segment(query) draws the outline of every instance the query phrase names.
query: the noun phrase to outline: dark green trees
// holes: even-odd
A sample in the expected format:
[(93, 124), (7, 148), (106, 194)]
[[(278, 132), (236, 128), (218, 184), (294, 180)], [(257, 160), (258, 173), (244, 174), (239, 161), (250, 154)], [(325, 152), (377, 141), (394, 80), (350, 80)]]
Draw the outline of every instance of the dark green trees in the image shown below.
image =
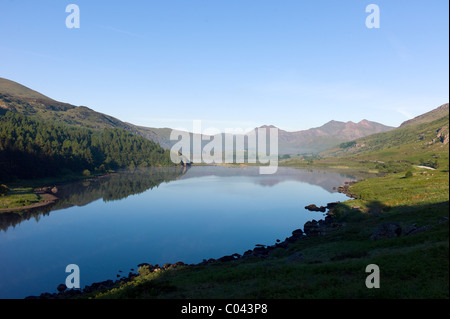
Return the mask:
[(129, 167), (140, 167), (166, 165), (171, 165), (170, 154), (158, 144), (120, 129), (111, 129), (97, 130), (77, 127), (52, 121), (37, 120), (21, 114), (8, 112), (0, 117), (0, 179), (27, 178), (35, 178), (53, 176), (73, 172), (79, 174), (85, 170), (103, 172), (109, 169), (115, 169)]

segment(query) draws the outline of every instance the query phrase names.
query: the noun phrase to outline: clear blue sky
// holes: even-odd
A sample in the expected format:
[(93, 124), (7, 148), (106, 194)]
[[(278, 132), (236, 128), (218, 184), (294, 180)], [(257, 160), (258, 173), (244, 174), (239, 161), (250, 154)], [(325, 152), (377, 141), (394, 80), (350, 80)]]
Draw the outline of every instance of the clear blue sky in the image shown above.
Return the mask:
[[(202, 120), (205, 127), (233, 127), (246, 128), (269, 123), (290, 131), (317, 127), (332, 119), (357, 122), (366, 119), (397, 127), (407, 119), (435, 108), (449, 100), (449, 4), (447, 0), (420, 1), (388, 0), (321, 0), (315, 1), (285, 0), (208, 0), (108, 1), (61, 0), (27, 1), (0, 0), (0, 76), (16, 81), (57, 100), (85, 106), (135, 124), (156, 127), (192, 127), (192, 120)], [(365, 24), (367, 4), (376, 3), (380, 9), (380, 29), (368, 29)], [(76, 3), (80, 9), (80, 29), (66, 29), (66, 5)]]

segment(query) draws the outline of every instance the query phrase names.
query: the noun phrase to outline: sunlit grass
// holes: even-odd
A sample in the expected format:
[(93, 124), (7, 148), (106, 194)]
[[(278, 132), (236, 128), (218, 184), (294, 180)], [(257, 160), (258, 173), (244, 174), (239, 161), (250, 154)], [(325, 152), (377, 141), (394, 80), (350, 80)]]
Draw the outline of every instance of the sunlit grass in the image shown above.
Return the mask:
[(40, 202), (41, 200), (40, 196), (34, 193), (32, 188), (15, 188), (11, 190), (6, 194), (0, 196), (0, 209), (22, 207), (34, 204)]

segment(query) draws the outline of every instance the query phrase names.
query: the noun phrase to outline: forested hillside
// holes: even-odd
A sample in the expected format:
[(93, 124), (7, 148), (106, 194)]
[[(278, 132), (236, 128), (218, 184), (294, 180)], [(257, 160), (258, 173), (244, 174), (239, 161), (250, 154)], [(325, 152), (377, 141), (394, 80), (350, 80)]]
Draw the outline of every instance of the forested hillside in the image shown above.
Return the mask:
[(54, 121), (41, 120), (17, 113), (8, 112), (0, 115), (0, 177), (1, 181), (10, 180), (15, 178), (26, 179), (55, 176), (72, 173), (89, 175), (93, 172), (104, 172), (110, 169), (139, 166), (143, 167), (165, 165), (171, 165), (170, 153), (152, 141), (117, 128), (108, 128), (101, 130), (91, 129), (58, 123)]

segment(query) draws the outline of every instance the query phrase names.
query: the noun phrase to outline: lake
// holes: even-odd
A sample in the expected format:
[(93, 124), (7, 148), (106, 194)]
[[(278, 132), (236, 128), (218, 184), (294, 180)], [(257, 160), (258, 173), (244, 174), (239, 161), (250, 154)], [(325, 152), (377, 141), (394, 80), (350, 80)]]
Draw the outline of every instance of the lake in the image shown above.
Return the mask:
[(57, 292), (56, 287), (70, 275), (64, 271), (69, 264), (77, 264), (80, 269), (81, 287), (109, 279), (115, 280), (118, 274), (125, 276), (140, 263), (159, 264), (182, 262), (189, 264), (236, 253), (241, 254), (258, 244), (271, 245), (290, 236), (293, 230), (300, 228), (309, 220), (324, 218), (324, 213), (307, 211), (303, 208), (310, 204), (325, 206), (328, 202), (344, 201), (349, 198), (333, 189), (349, 181), (354, 181), (356, 177), (339, 173), (279, 167), (277, 173), (272, 175), (260, 175), (258, 167), (194, 166), (187, 169), (182, 167), (145, 169), (121, 172), (100, 178), (58, 186), (58, 201), (54, 205), (38, 210), (20, 213), (0, 214), (0, 298), (21, 298), (46, 292)]

